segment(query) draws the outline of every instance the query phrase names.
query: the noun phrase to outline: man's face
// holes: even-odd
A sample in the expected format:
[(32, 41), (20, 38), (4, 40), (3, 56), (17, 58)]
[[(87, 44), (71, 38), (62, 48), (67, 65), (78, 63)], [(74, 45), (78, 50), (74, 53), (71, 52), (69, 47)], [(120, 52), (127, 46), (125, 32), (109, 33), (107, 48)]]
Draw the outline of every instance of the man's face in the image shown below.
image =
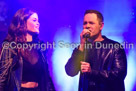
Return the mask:
[(83, 25), (83, 29), (87, 29), (91, 32), (90, 33), (91, 38), (96, 38), (101, 34), (101, 30), (102, 30), (104, 24), (98, 20), (97, 15), (94, 13), (89, 13), (85, 15), (84, 18)]

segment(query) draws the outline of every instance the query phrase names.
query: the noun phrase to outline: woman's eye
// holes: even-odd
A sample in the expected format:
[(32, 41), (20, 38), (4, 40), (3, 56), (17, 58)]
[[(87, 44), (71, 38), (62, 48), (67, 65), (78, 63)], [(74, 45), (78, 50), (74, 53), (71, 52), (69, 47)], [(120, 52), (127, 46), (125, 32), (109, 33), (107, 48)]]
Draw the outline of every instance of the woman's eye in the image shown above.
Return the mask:
[(35, 22), (36, 22), (36, 20), (32, 20)]

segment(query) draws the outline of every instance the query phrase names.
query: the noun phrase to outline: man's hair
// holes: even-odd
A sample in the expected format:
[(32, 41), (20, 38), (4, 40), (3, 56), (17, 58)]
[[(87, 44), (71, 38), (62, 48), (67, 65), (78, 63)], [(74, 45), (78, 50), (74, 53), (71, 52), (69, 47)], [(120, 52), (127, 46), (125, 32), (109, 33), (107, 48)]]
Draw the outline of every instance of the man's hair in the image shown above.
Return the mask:
[(98, 18), (100, 22), (104, 22), (104, 17), (103, 16), (99, 11), (95, 10), (86, 10), (84, 16), (89, 13), (93, 13), (97, 15), (97, 19)]

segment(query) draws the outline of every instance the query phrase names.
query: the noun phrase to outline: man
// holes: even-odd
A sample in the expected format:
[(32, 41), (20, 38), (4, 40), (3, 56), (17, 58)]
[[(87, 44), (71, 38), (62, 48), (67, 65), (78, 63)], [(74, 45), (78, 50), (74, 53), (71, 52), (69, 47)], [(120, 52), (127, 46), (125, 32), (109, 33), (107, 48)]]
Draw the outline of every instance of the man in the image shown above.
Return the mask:
[[(119, 43), (109, 39), (101, 34), (104, 24), (103, 19), (104, 21), (102, 14), (99, 12), (95, 10), (87, 10), (85, 13), (84, 17), (83, 26), (83, 30), (80, 35), (80, 46), (74, 50), (72, 55), (70, 59), (68, 61), (65, 67), (66, 72), (69, 76), (73, 76), (77, 75), (80, 70), (80, 72), (79, 91), (125, 91), (124, 82), (125, 77), (127, 73), (127, 63), (126, 56), (125, 52), (123, 48)], [(89, 33), (89, 38), (88, 36)], [(88, 46), (89, 44), (89, 48)]]

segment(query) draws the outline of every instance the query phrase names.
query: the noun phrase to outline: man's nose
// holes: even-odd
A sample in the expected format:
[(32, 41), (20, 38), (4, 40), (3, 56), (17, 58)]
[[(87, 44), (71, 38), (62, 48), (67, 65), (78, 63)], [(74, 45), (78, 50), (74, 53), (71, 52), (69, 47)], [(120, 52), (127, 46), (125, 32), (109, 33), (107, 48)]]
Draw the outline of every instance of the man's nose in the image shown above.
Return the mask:
[(86, 29), (89, 29), (90, 28), (90, 24), (88, 23), (87, 22)]

